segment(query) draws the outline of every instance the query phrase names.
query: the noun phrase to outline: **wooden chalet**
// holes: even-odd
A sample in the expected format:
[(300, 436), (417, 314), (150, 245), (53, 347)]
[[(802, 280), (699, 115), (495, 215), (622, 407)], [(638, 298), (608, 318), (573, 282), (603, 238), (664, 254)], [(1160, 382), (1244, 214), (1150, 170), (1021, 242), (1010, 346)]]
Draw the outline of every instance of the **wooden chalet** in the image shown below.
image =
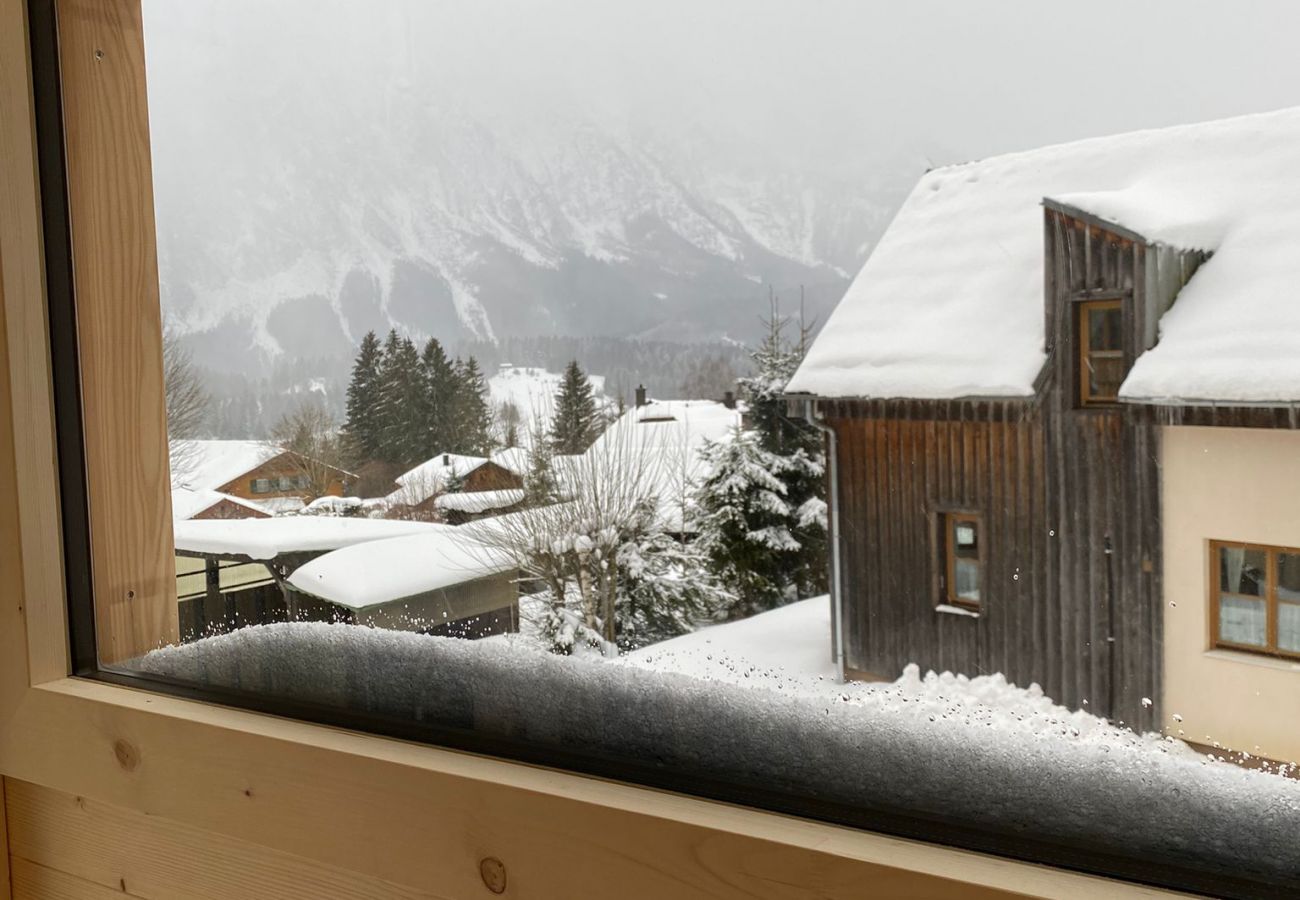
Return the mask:
[(252, 501), (276, 511), (281, 507), (294, 508), (317, 496), (342, 496), (353, 487), (356, 477), (350, 473), (322, 462), (311, 460), (267, 442), (250, 440), (186, 440), (173, 442), (171, 450), (173, 481), (177, 486), (198, 491), (215, 491), (235, 498)]
[[(489, 458), (447, 453), (441, 453), (400, 475), (385, 499), (390, 510), (403, 517), (435, 521), (445, 519), (447, 511), (453, 513), (452, 518), (463, 522), (484, 510), (478, 509), (466, 516), (461, 509), (440, 510), (438, 501), (442, 496), (459, 493), (515, 492), (523, 489), (523, 478), (521, 474)], [(514, 508), (518, 499), (492, 508), (498, 510)]]
[(1095, 140), (932, 171), (922, 179), (822, 332), (789, 387), (791, 399), (824, 426), (833, 452), (832, 523), (836, 530), (836, 650), (849, 677), (894, 678), (906, 664), (973, 675), (999, 672), (1020, 685), (1037, 682), (1053, 700), (1147, 730), (1156, 729), (1295, 759), (1300, 743), (1282, 724), (1300, 713), (1300, 613), (1299, 585), (1300, 518), (1276, 508), (1300, 504), (1300, 311), (1290, 297), (1300, 271), (1292, 227), (1300, 210), (1300, 112), (1287, 112)]

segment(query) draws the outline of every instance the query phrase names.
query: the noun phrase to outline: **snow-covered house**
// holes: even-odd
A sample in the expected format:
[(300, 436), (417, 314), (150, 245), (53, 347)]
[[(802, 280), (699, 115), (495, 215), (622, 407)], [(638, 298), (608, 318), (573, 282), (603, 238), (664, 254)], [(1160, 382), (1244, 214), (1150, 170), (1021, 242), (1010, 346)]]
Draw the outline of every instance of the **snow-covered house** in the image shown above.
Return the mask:
[(1300, 109), (1096, 139), (929, 171), (921, 180), (810, 350), (787, 390), (832, 431), (840, 624), (834, 637), (850, 673), (895, 677), (907, 663), (971, 673), (1002, 672), (1018, 683), (1039, 682), (1053, 698), (1133, 724), (1288, 760), (1300, 753), (1300, 548), (1300, 467)]
[(178, 487), (172, 490), (172, 512), (173, 520), (207, 519), (237, 519), (270, 517), (272, 513), (257, 503), (213, 490)]
[(330, 603), (337, 611), (333, 619), (366, 626), (467, 638), (476, 638), (518, 630), (518, 589), (514, 559), (500, 548), (478, 539), (471, 529), (432, 524), (421, 532), (343, 547), (308, 562), (289, 575), (286, 581), (293, 594)]
[(213, 491), (251, 501), (271, 512), (297, 511), (313, 494), (338, 495), (345, 494), (354, 479), (350, 473), (324, 463), (307, 460), (270, 442), (251, 440), (180, 440), (171, 443), (172, 486), (197, 491)]
[(497, 461), (483, 457), (441, 453), (398, 476), (394, 488), (384, 500), (388, 507), (413, 517), (439, 518), (438, 499), (448, 494), (489, 492), (495, 495), (496, 507), (490, 503), (468, 504), (478, 512), (511, 507), (522, 500), (522, 493), (510, 503), (501, 503), (504, 497), (523, 490), (523, 479), (521, 474)]
[(246, 625), (293, 619), (326, 620), (347, 619), (338, 609), (308, 598), (304, 599), (287, 590), (285, 579), (305, 563), (332, 551), (357, 544), (430, 531), (440, 526), (416, 522), (330, 517), (294, 516), (232, 520), (176, 520), (173, 525), (176, 554), (177, 592), (182, 639), (187, 640)]
[(709, 473), (700, 452), (706, 444), (728, 441), (742, 423), (742, 412), (735, 404), (710, 400), (649, 400), (639, 389), (636, 403), (610, 424), (583, 455), (557, 464), (557, 471), (567, 474), (569, 478), (608, 477), (614, 472), (626, 479), (642, 482), (637, 491), (659, 497), (660, 514), (666, 529), (675, 533), (690, 530), (688, 513), (695, 489)]

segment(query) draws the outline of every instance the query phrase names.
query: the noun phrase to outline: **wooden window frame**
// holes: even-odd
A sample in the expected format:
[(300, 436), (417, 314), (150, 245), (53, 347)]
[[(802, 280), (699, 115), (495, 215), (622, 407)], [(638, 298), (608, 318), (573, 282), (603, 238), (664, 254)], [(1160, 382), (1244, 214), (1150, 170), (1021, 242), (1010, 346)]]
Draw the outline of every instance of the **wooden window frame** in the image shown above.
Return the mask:
[[(1210, 560), (1210, 573), (1208, 605), (1209, 612), (1210, 648), (1247, 653), (1258, 656), (1300, 661), (1300, 652), (1278, 647), (1278, 623), (1279, 601), (1277, 591), (1278, 554), (1290, 554), (1300, 557), (1300, 548), (1295, 548), (1236, 541), (1211, 540), (1209, 544)], [(1266, 643), (1264, 647), (1224, 640), (1220, 634), (1220, 599), (1221, 549), (1242, 549), (1264, 552), (1266, 562), (1265, 582), (1266, 592), (1260, 599), (1266, 610)]]
[[(7, 586), (0, 598), (0, 775), (174, 824), (236, 838), (263, 848), (374, 877), (398, 888), (449, 898), (487, 897), (479, 867), (483, 857), (497, 856), (528, 897), (597, 896), (614, 884), (628, 899), (665, 897), (858, 897), (868, 883), (883, 895), (969, 896), (1150, 897), (1149, 889), (1100, 877), (419, 744), (73, 676), (71, 663), (84, 636), (69, 632), (69, 600), (89, 573), (103, 628), (120, 638), (101, 650), (118, 659), (174, 638), (177, 625), (144, 67), (140, 0), (29, 0), (0, 0), (0, 340), (0, 496), (17, 500), (0, 504), (0, 564)], [(50, 324), (55, 294), (76, 274), (79, 381), (84, 394), (84, 491), (78, 468), (59, 458), (54, 383), (70, 375), (53, 367)], [(73, 271), (57, 271), (59, 248), (37, 157), (52, 152), (65, 155)], [(57, 13), (60, 91), (53, 97), (34, 80), (30, 39), (54, 41), (35, 26)], [(59, 148), (37, 147), (36, 117), (60, 103), (66, 139)], [(87, 527), (89, 560), (79, 560), (78, 523)], [(561, 853), (580, 854), (579, 866), (557, 865)], [(9, 897), (9, 878), (0, 877), (0, 898)], [(7, 860), (0, 826), (0, 876)]]
[[(940, 567), (944, 575), (939, 595), (941, 604), (976, 613), (982, 612), (985, 598), (986, 575), (986, 534), (984, 528), (983, 518), (979, 513), (965, 510), (947, 510), (937, 512), (937, 556), (941, 561)], [(953, 535), (955, 527), (961, 523), (969, 523), (975, 526), (977, 538), (977, 563), (979, 567), (979, 600), (974, 602), (958, 596), (955, 591), (956, 577), (956, 550)]]
[(1118, 297), (1079, 300), (1074, 303), (1075, 328), (1077, 337), (1077, 370), (1079, 381), (1079, 405), (1084, 408), (1112, 407), (1120, 404), (1119, 396), (1093, 396), (1090, 389), (1090, 359), (1097, 354), (1123, 361), (1125, 352), (1122, 347), (1118, 350), (1101, 350), (1093, 351), (1090, 347), (1090, 330), (1088, 326), (1088, 316), (1092, 311), (1106, 309), (1118, 309), (1123, 315), (1123, 299)]

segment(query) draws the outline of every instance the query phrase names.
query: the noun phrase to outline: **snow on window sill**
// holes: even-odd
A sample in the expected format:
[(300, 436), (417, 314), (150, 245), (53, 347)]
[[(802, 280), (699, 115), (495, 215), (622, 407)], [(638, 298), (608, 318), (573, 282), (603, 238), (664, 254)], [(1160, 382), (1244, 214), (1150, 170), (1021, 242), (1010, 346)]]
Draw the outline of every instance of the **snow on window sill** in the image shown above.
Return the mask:
[(749, 784), (847, 808), (896, 810), (1012, 835), (1032, 829), (1038, 838), (1069, 845), (1084, 842), (1133, 859), (1156, 858), (1239, 871), (1245, 865), (1273, 878), (1300, 874), (1300, 782), (1209, 760), (1173, 738), (1135, 734), (1090, 716), (1055, 707), (1040, 691), (1029, 707), (1004, 709), (960, 690), (961, 676), (939, 676), (916, 685), (837, 686), (818, 698), (783, 690), (780, 677), (748, 687), (599, 660), (526, 652), (504, 640), (467, 641), (343, 625), (296, 623), (245, 628), (227, 635), (152, 652), (128, 668), (215, 687), (234, 688), (503, 738), (609, 758), (641, 760), (697, 778)]
[(948, 614), (964, 616), (979, 619), (981, 614), (973, 610), (947, 604), (941, 604), (935, 607), (936, 612)]
[(1236, 663), (1241, 663), (1269, 668), (1276, 670), (1300, 673), (1300, 662), (1241, 651), (1222, 648), (1211, 648), (1202, 653), (1206, 658)]

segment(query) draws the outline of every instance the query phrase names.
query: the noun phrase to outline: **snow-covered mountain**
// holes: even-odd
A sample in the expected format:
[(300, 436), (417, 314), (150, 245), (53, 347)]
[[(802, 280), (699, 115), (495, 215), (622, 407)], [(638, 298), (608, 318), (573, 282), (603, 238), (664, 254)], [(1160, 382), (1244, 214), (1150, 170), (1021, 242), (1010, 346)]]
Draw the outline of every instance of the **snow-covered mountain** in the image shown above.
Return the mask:
[[(640, 124), (557, 103), (472, 104), (463, 93), (443, 90), (405, 43), (384, 54), (345, 46), (326, 68), (294, 54), (241, 45), (220, 53), (202, 19), (172, 20), (159, 2), (148, 7), (154, 170), (164, 306), (170, 325), (186, 335), (199, 363), (221, 371), (254, 371), (276, 357), (331, 357), (348, 354), (365, 331), (391, 328), (444, 340), (549, 334), (639, 336), (682, 341), (750, 334), (772, 284), (790, 298), (804, 285), (812, 314), (829, 310), (880, 233), (919, 164), (868, 164), (832, 175), (762, 153), (729, 153), (704, 133), (670, 137)], [(231, 55), (250, 61), (243, 78), (228, 79)]]

